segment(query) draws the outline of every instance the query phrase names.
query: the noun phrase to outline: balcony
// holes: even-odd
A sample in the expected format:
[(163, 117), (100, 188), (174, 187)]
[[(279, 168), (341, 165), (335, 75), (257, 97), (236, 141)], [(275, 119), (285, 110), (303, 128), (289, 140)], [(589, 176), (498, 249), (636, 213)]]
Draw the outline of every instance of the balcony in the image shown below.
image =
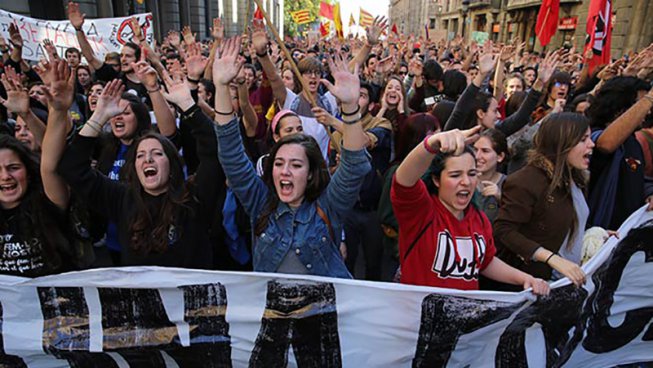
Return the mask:
[(492, 5), (493, 0), (469, 0), (469, 8), (474, 8), (479, 7), (488, 6)]
[[(542, 0), (508, 0), (506, 6), (507, 9), (510, 10), (522, 8), (531, 7), (537, 6), (538, 7), (542, 5)], [(582, 0), (561, 0), (560, 3), (578, 3), (582, 2)]]

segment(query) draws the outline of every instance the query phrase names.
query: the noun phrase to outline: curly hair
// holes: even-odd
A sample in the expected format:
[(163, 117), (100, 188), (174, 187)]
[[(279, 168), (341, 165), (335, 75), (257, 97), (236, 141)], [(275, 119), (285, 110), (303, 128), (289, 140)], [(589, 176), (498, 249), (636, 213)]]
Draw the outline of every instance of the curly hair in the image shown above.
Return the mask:
[(651, 88), (646, 82), (635, 77), (615, 77), (605, 82), (593, 100), (591, 104), (585, 113), (590, 119), (590, 125), (592, 129), (603, 129), (634, 104), (637, 100), (637, 95), (639, 91), (647, 91)]

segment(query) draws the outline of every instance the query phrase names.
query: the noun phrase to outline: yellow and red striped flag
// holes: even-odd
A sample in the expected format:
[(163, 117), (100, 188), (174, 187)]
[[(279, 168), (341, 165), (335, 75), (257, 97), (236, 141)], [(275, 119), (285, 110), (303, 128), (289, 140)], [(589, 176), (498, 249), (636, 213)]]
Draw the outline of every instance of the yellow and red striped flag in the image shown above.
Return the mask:
[(321, 23), (320, 26), (320, 32), (323, 37), (325, 37), (329, 35), (330, 31), (330, 22), (325, 22), (327, 23)]
[(372, 14), (368, 12), (361, 8), (360, 7), (359, 26), (364, 28), (367, 27), (371, 26), (373, 24), (374, 18)]
[(294, 22), (298, 24), (303, 24), (310, 23), (312, 20), (310, 16), (310, 13), (308, 9), (304, 9), (296, 11), (290, 13), (292, 17)]
[(338, 3), (337, 2), (333, 9), (334, 21), (335, 28), (337, 37), (341, 40), (345, 39), (344, 38), (343, 27), (341, 16), (341, 13), (340, 4)]
[(355, 18), (354, 20), (353, 14), (350, 14), (349, 25), (349, 27), (351, 27), (355, 25), (356, 25)]

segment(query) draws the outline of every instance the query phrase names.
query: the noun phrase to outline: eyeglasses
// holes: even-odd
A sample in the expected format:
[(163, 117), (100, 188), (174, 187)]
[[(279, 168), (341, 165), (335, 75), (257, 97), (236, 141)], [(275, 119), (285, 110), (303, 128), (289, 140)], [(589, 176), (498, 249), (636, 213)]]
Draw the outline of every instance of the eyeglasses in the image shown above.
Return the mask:
[(306, 71), (302, 73), (302, 75), (311, 76), (319, 77), (321, 76), (321, 72), (316, 70), (312, 70), (314, 71)]
[(555, 82), (554, 85), (555, 87), (559, 88), (563, 86), (569, 87), (568, 86), (568, 84), (566, 83), (559, 82)]
[(397, 74), (401, 75), (405, 75), (408, 73), (405, 71), (401, 71)]

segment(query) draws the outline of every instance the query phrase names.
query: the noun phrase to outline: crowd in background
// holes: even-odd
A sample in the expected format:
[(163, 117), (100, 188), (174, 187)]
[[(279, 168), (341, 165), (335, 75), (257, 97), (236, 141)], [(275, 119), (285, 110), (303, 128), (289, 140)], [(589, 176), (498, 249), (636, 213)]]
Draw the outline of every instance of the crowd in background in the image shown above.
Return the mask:
[(530, 52), (519, 39), (509, 44), (478, 43), (461, 38), (434, 40), (389, 32), (385, 19), (378, 16), (363, 38), (327, 38), (310, 45), (305, 38), (286, 39), (283, 46), (269, 36), (262, 20), (254, 19), (248, 33), (226, 39), (220, 18), (213, 21), (210, 40), (198, 41), (190, 29), (172, 30), (158, 43), (148, 44), (137, 20), (132, 20), (133, 37), (120, 51), (98, 59), (83, 31), (84, 17), (76, 3), (68, 4), (68, 17), (81, 49), (68, 48), (62, 59), (49, 39), (42, 42), (49, 58), (31, 64), (22, 58), (22, 37), (17, 24), (9, 28), (9, 39), (0, 38), (1, 61), (0, 208), (1, 274), (32, 277), (97, 267), (148, 265), (224, 270), (246, 270), (356, 278), (463, 289), (518, 290), (531, 287), (536, 294), (548, 294), (548, 281), (566, 277), (580, 287), (586, 280), (581, 266), (594, 252), (583, 245), (591, 235), (605, 242), (631, 213), (645, 205), (653, 210), (653, 45), (590, 70), (591, 49), (583, 54), (573, 47), (552, 48), (543, 53)]

